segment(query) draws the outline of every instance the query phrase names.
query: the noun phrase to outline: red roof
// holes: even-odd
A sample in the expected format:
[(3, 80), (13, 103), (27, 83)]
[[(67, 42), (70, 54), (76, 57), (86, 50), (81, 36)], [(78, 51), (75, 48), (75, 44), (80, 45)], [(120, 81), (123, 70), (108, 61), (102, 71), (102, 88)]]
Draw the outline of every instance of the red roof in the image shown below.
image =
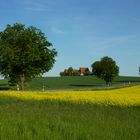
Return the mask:
[(87, 72), (89, 72), (89, 68), (85, 67), (81, 67), (79, 70), (80, 73), (83, 74)]

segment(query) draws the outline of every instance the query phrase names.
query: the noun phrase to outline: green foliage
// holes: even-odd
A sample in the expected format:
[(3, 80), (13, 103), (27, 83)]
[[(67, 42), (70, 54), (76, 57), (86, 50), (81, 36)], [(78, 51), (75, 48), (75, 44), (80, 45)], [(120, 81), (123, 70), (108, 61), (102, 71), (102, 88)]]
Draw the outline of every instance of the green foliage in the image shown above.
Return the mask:
[(38, 76), (39, 75), (50, 70), (55, 62), (55, 57), (57, 53), (55, 49), (51, 49), (50, 47), (53, 44), (49, 42), (45, 36), (45, 34), (40, 30), (35, 27), (31, 26), (27, 28), (23, 25), (17, 23), (13, 25), (7, 25), (6, 29), (2, 32), (0, 32), (0, 73), (4, 76), (8, 78), (9, 78), (10, 83), (11, 82), (19, 83), (21, 88), (22, 89), (24, 85), (24, 82)]
[(60, 72), (60, 76), (80, 76), (80, 73), (78, 71), (74, 71), (72, 72), (68, 73), (70, 72)]
[(92, 65), (92, 70), (93, 74), (97, 76), (97, 77), (102, 79), (106, 81), (107, 82), (105, 83), (110, 85), (112, 81), (115, 76), (118, 76), (119, 72), (119, 67), (117, 66), (115, 61), (111, 58), (107, 56), (102, 58), (100, 59), (102, 60), (94, 62)]
[(68, 70), (69, 75), (72, 75), (73, 71), (73, 68), (71, 67), (69, 67)]
[(76, 71), (74, 71), (72, 75), (73, 76), (80, 76), (80, 72)]
[(83, 76), (90, 76), (94, 74), (91, 72), (87, 72), (83, 74), (85, 75)]
[(60, 72), (60, 76), (80, 76), (80, 72), (77, 70), (75, 70), (71, 67), (68, 68), (68, 69), (63, 72)]
[(60, 76), (65, 76), (65, 73), (64, 72), (60, 72)]

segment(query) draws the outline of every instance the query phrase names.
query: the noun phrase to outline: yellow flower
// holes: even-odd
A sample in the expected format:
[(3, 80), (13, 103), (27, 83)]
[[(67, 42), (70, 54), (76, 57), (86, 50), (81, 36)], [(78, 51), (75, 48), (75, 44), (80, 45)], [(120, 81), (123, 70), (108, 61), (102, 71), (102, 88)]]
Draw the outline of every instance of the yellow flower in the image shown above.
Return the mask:
[(24, 100), (32, 100), (30, 99), (38, 100), (42, 100), (46, 99), (51, 100), (68, 101), (76, 103), (83, 103), (81, 104), (87, 103), (96, 104), (111, 105), (116, 106), (114, 105), (125, 106), (140, 106), (140, 86), (133, 86), (135, 87), (120, 88), (122, 89), (107, 90), (89, 91), (56, 91), (38, 92), (32, 92), (28, 91), (24, 92), (14, 91), (0, 91), (0, 97), (15, 97)]

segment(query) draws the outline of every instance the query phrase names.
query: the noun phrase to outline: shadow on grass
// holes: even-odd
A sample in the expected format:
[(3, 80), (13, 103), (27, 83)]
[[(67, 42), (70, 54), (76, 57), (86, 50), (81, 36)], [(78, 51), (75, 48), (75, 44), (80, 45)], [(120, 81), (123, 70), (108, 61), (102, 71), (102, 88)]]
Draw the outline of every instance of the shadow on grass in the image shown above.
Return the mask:
[(70, 84), (70, 86), (79, 87), (101, 87), (105, 85), (97, 84)]
[(0, 90), (10, 90), (10, 86), (6, 84), (0, 84)]
[(136, 83), (140, 82), (140, 80), (132, 80), (134, 81), (130, 80), (131, 81), (127, 80), (115, 80), (117, 81), (112, 81), (114, 82), (118, 83), (117, 82), (124, 84), (122, 83), (127, 83), (131, 82), (132, 83)]

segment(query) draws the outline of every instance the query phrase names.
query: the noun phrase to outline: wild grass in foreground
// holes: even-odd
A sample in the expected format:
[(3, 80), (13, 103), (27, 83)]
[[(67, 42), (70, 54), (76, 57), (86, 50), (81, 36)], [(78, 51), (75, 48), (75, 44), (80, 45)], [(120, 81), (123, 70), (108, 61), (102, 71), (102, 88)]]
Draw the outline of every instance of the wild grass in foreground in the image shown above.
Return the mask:
[(25, 92), (21, 93), (17, 92), (0, 92), (0, 139), (3, 140), (53, 140), (118, 140), (139, 140), (140, 138), (140, 85), (135, 87), (120, 89), (105, 91), (81, 91), (49, 92), (40, 93), (34, 92)]

